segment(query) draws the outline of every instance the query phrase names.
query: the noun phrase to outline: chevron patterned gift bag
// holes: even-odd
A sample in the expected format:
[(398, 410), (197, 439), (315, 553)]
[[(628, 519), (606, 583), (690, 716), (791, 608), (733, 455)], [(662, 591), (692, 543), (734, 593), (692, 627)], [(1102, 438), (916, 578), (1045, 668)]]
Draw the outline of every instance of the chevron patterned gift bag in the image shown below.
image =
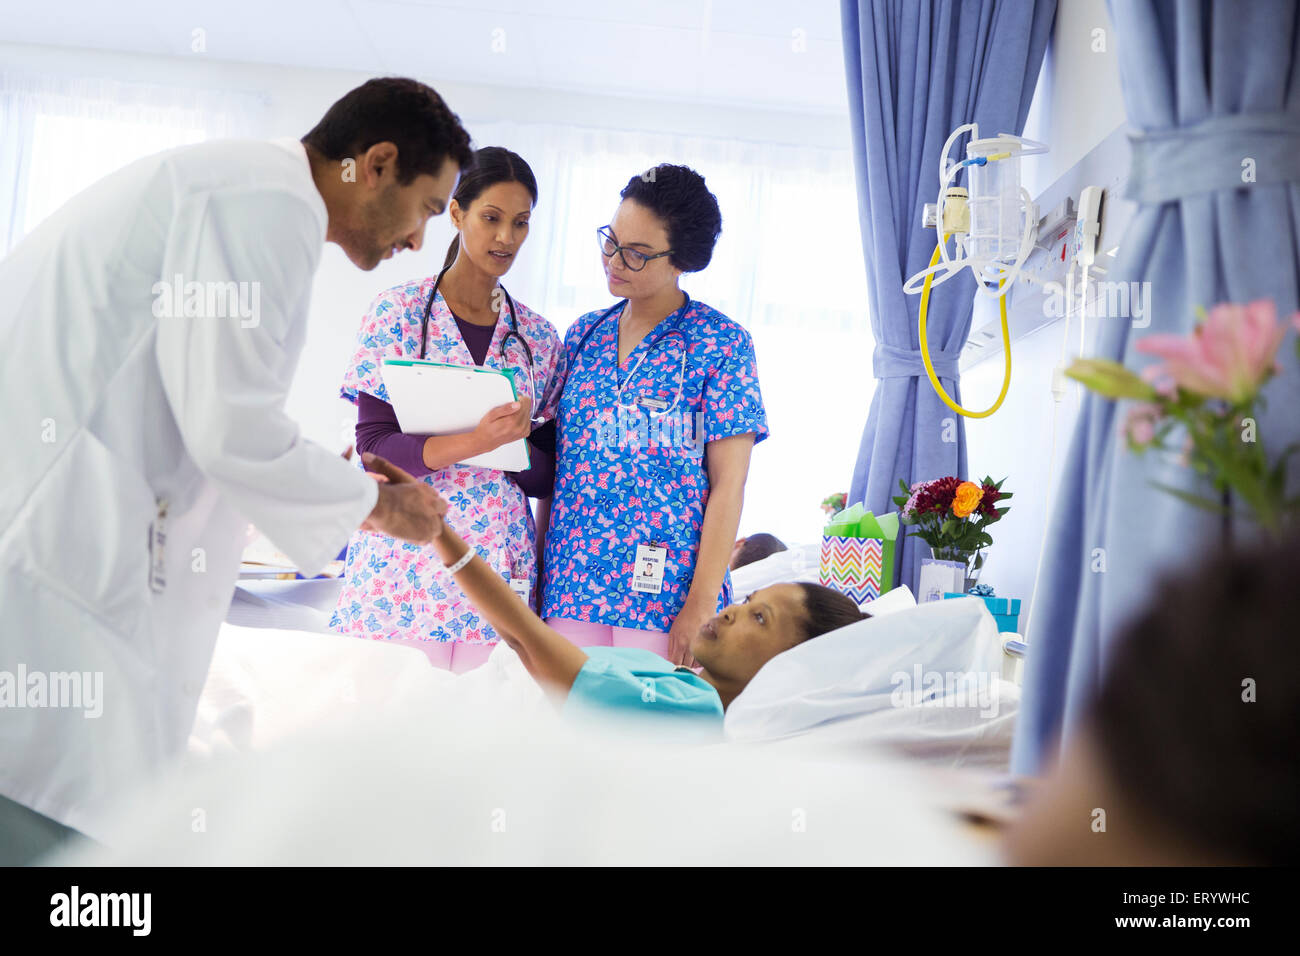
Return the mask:
[(860, 604), (873, 600), (892, 588), (895, 550), (898, 531), (898, 515), (891, 514), (878, 518), (861, 504), (857, 504), (831, 518), (824, 530), (821, 549), (819, 578), (820, 583), (840, 591)]

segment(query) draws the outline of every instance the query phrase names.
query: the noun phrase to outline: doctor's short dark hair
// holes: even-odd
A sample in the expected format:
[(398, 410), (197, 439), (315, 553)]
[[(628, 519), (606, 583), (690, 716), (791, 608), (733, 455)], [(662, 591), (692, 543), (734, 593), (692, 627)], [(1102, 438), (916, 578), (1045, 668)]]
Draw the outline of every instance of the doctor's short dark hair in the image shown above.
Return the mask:
[(708, 189), (703, 176), (686, 166), (661, 164), (632, 177), (620, 194), (622, 199), (631, 199), (656, 214), (665, 224), (672, 253), (668, 258), (672, 265), (683, 272), (699, 272), (709, 264), (722, 224), (717, 198)]
[(1152, 826), (1186, 850), (1197, 849), (1222, 862), (1258, 865), (1295, 864), (1300, 858), (1300, 758), (1300, 590), (1294, 582), (1300, 562), (1300, 537), (1215, 556), (1198, 568), (1169, 573), (1154, 590), (1148, 604), (1127, 623), (1112, 650), (1087, 722), (1114, 786)]
[(471, 164), (470, 136), (439, 94), (429, 86), (409, 78), (390, 77), (372, 79), (349, 92), (331, 106), (316, 126), (301, 141), (332, 161), (356, 158), (378, 142), (393, 142), (398, 148), (397, 183), (407, 185), (419, 175), (436, 176), (448, 157), (463, 170)]

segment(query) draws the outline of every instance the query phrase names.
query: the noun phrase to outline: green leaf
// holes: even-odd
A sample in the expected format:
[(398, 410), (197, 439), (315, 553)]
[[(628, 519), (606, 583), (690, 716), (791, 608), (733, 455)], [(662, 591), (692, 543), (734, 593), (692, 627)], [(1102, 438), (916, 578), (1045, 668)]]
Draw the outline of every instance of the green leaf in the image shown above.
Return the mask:
[(1225, 509), (1221, 502), (1199, 496), (1171, 486), (1156, 482), (1149, 482), (1152, 486), (1167, 493), (1188, 504), (1219, 515), (1230, 514), (1229, 509)]
[(1111, 360), (1095, 358), (1077, 358), (1065, 371), (1066, 377), (1080, 382), (1090, 390), (1111, 399), (1128, 398), (1151, 401), (1158, 397), (1155, 389), (1138, 375), (1121, 364)]

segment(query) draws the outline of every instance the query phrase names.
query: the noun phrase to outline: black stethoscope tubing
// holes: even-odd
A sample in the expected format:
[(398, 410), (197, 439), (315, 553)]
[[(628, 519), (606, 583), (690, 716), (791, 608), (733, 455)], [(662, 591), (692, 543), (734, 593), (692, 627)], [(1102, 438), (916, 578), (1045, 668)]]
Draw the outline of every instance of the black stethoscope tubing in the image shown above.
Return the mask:
[[(511, 327), (502, 340), (500, 348), (502, 360), (508, 362), (506, 347), (512, 335), (522, 344), (531, 371), (535, 364), (534, 356), (524, 336), (519, 331), (515, 302), (503, 285), (499, 287), (506, 298), (511, 318)], [(420, 349), (418, 357), (422, 360), (426, 358), (428, 328), (432, 306), (437, 294), (439, 284), (450, 267), (446, 267), (437, 275), (423, 311)]]

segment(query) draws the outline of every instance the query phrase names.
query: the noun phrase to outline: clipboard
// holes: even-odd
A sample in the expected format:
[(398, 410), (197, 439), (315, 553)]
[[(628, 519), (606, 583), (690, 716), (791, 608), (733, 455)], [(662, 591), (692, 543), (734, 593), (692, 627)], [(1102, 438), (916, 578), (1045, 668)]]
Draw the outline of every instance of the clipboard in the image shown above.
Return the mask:
[[(496, 406), (519, 400), (513, 375), (498, 370), (422, 360), (385, 358), (383, 362), (383, 380), (402, 431), (407, 434), (440, 436), (465, 433), (474, 430), (485, 413)], [(529, 449), (525, 438), (501, 446), (489, 452), (463, 460), (459, 464), (514, 472), (530, 468)]]

